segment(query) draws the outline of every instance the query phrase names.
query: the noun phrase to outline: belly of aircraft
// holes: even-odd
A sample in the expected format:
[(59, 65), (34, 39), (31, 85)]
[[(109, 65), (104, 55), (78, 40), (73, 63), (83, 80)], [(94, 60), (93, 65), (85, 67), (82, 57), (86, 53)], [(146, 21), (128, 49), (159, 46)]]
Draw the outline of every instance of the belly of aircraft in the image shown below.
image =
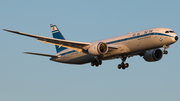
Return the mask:
[(65, 63), (70, 64), (83, 64), (91, 62), (95, 60), (93, 56), (83, 53), (73, 54), (74, 53), (67, 55), (61, 57), (57, 59), (54, 59), (53, 61)]

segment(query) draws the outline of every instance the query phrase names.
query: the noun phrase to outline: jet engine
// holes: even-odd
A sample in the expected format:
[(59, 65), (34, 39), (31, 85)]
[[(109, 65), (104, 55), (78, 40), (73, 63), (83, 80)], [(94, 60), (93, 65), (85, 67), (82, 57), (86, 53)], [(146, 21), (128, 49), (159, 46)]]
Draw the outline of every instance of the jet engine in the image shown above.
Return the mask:
[(159, 49), (154, 49), (147, 51), (144, 53), (144, 57), (143, 57), (146, 61), (151, 62), (158, 61), (162, 58), (163, 54), (163, 52)]
[(106, 43), (102, 42), (98, 42), (96, 43), (95, 43), (88, 48), (88, 52), (89, 54), (97, 56), (98, 55), (103, 55), (107, 53), (108, 51), (108, 47)]

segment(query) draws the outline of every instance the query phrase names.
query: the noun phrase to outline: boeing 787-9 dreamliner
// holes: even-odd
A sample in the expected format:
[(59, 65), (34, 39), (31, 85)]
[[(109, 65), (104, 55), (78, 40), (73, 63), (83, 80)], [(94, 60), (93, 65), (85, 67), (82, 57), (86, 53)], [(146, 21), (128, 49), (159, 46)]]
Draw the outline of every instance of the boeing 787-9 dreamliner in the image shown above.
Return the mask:
[[(62, 63), (73, 64), (82, 64), (91, 63), (91, 66), (97, 66), (101, 65), (103, 60), (108, 60), (120, 58), (122, 59), (122, 63), (118, 65), (118, 69), (124, 69), (129, 67), (129, 63), (125, 63), (127, 57), (131, 57), (137, 55), (141, 56), (142, 57), (148, 62), (153, 62), (158, 61), (162, 58), (163, 54), (168, 54), (168, 52), (166, 49), (170, 47), (170, 45), (174, 43), (178, 40), (178, 36), (176, 35), (174, 31), (168, 28), (154, 28), (136, 32), (130, 33), (115, 37), (97, 41), (93, 42), (79, 42), (66, 40), (62, 34), (59, 30), (56, 25), (52, 24), (51, 25), (51, 29), (53, 37), (53, 38), (29, 34), (21, 32), (4, 29), (2, 30), (6, 31), (26, 36), (34, 38), (44, 43), (47, 43), (55, 45), (57, 53), (58, 54), (52, 55), (38, 53), (26, 52), (23, 53), (43, 56), (50, 57), (50, 60)], [(163, 49), (158, 49), (161, 48)]]

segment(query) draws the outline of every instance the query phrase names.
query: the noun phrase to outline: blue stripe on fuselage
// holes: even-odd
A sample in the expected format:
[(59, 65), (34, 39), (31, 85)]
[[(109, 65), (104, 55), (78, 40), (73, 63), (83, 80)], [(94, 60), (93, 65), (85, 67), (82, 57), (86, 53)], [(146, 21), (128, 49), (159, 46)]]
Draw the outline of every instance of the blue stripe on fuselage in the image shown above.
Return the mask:
[(74, 50), (71, 50), (73, 51), (69, 51), (58, 55), (63, 56), (74, 52), (78, 52)]
[(163, 36), (174, 37), (166, 34), (160, 33), (148, 33), (150, 34), (145, 34), (132, 37), (118, 40), (113, 41), (105, 43), (108, 44), (112, 44), (120, 42), (129, 40), (143, 37), (151, 35), (162, 35)]
[[(150, 34), (145, 34), (132, 37), (118, 40), (113, 41), (105, 43), (108, 44), (112, 44), (124, 41), (135, 39), (147, 36), (154, 35), (162, 35), (163, 36), (174, 37), (166, 34), (160, 33), (148, 33)], [(78, 52), (74, 50), (60, 54), (62, 56), (75, 52)]]

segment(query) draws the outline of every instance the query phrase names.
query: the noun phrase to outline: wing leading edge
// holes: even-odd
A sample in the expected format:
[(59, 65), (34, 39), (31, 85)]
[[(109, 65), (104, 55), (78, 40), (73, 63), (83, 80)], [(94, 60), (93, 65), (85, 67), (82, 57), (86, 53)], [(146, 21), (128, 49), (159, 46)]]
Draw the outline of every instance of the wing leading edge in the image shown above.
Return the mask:
[(21, 35), (27, 36), (30, 37), (35, 38), (39, 41), (42, 41), (43, 43), (47, 43), (55, 45), (58, 45), (59, 47), (63, 46), (64, 47), (71, 48), (75, 50), (79, 50), (84, 48), (86, 46), (90, 45), (90, 43), (80, 42), (66, 40), (56, 39), (57, 38), (52, 38), (41, 36), (31, 34), (15, 31), (8, 30), (6, 29), (2, 29), (5, 31), (15, 33)]

